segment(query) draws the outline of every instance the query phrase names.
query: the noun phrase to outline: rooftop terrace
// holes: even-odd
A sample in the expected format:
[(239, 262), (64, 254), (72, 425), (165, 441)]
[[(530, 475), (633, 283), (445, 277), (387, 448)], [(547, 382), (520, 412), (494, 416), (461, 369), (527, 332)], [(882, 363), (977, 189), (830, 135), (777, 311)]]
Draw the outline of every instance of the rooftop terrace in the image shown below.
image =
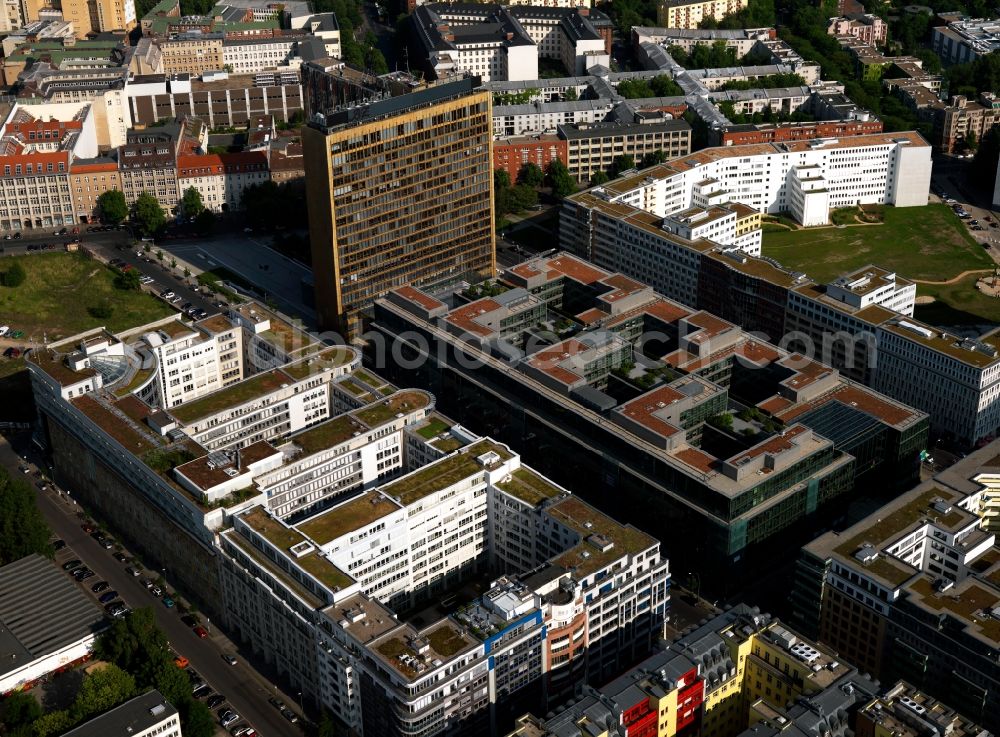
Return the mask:
[(332, 370), (351, 363), (358, 356), (353, 349), (345, 346), (336, 346), (298, 362), (282, 367), (282, 371), (297, 381), (322, 372), (328, 369)]
[(372, 428), (384, 424), (398, 415), (425, 408), (431, 403), (428, 393), (417, 390), (403, 390), (395, 393), (386, 398), (354, 412), (354, 417)]

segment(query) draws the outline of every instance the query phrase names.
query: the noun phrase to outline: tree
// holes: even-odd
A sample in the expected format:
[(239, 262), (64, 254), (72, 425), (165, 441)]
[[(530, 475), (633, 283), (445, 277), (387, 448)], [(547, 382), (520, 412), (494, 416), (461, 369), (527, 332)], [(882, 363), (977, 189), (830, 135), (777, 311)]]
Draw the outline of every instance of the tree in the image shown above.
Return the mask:
[(538, 165), (532, 162), (528, 162), (523, 165), (518, 173), (518, 182), (536, 188), (541, 186), (544, 182), (544, 173)]
[(965, 145), (969, 150), (974, 152), (978, 147), (978, 140), (976, 136), (975, 131), (969, 131), (965, 137)]
[(200, 191), (193, 186), (184, 191), (181, 202), (181, 209), (185, 217), (192, 219), (196, 218), (205, 209)]
[(517, 212), (530, 208), (537, 204), (538, 200), (538, 194), (536, 190), (526, 184), (518, 184), (510, 189), (508, 203), (510, 211)]
[(5, 468), (0, 467), (0, 567), (34, 553), (49, 557), (53, 554), (49, 541), (51, 532), (36, 505), (33, 491), (30, 485), (19, 479), (12, 478)]
[(645, 168), (664, 163), (667, 159), (666, 155), (662, 149), (658, 149), (651, 153), (644, 155), (641, 162), (641, 168)]
[(131, 698), (136, 692), (136, 683), (134, 677), (114, 664), (109, 664), (86, 676), (83, 681), (70, 710), (72, 716), (76, 722), (82, 721), (96, 714), (106, 711)]
[(0, 275), (0, 285), (10, 288), (15, 288), (23, 284), (26, 279), (26, 273), (20, 261), (12, 261), (8, 269)]
[(609, 173), (612, 178), (616, 177), (623, 172), (635, 168), (635, 162), (633, 157), (629, 155), (620, 155), (614, 159)]
[(111, 662), (137, 677), (138, 683), (144, 687), (152, 685), (160, 663), (169, 658), (167, 639), (162, 631), (157, 627), (152, 610), (146, 606), (133, 611), (123, 619), (118, 619), (98, 638), (95, 648), (95, 654), (102, 659)]
[(142, 192), (132, 206), (131, 215), (140, 233), (145, 236), (150, 236), (161, 230), (166, 225), (166, 219), (162, 209), (155, 196), (147, 192)]
[(659, 75), (651, 80), (650, 86), (655, 96), (664, 97), (683, 96), (685, 91), (672, 79), (667, 75)]
[(187, 737), (212, 737), (215, 733), (216, 726), (212, 713), (205, 704), (192, 698), (189, 692), (186, 699), (180, 702), (178, 708), (182, 724), (183, 734)]
[(2, 701), (2, 716), (0, 722), (11, 729), (29, 725), (42, 715), (42, 708), (34, 696), (29, 693), (22, 692), (12, 694)]
[(605, 183), (609, 181), (610, 177), (604, 171), (598, 170), (591, 177), (590, 182), (591, 186), (597, 186)]
[(576, 189), (576, 185), (565, 164), (561, 161), (558, 159), (551, 161), (547, 169), (547, 178), (548, 182), (552, 188), (553, 195), (561, 198), (573, 193)]
[(68, 710), (60, 710), (51, 712), (42, 716), (33, 723), (34, 737), (53, 737), (61, 734), (71, 728), (75, 724)]
[(194, 225), (197, 232), (201, 234), (208, 234), (214, 229), (215, 223), (215, 215), (210, 211), (206, 209), (200, 212), (195, 219)]
[(101, 214), (101, 218), (104, 222), (117, 225), (123, 221), (128, 215), (128, 208), (124, 194), (120, 190), (114, 189), (102, 193), (98, 198), (97, 203)]
[(577, 101), (579, 98), (577, 90), (574, 88), (569, 88), (563, 95), (563, 101)]
[(124, 291), (139, 291), (141, 287), (139, 272), (135, 269), (130, 269), (127, 271), (119, 271), (114, 278), (114, 286), (118, 289)]
[(511, 185), (511, 180), (507, 171), (503, 169), (494, 169), (494, 189), (496, 190), (509, 188)]

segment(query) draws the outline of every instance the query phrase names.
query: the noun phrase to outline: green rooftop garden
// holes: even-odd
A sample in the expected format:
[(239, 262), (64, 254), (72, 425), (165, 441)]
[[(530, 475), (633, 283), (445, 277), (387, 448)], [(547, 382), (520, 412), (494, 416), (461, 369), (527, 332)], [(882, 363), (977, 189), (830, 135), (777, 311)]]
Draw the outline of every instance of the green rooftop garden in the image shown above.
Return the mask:
[(533, 506), (537, 505), (546, 499), (555, 497), (563, 493), (543, 478), (530, 470), (522, 467), (513, 472), (510, 481), (497, 484), (501, 490), (512, 495)]
[(229, 539), (256, 563), (277, 579), (283, 583), (297, 595), (305, 601), (316, 607), (322, 606), (324, 602), (314, 593), (308, 589), (300, 582), (270, 559), (239, 534), (230, 534)]
[(475, 460), (476, 456), (470, 452), (463, 452), (428, 465), (417, 471), (383, 488), (384, 492), (405, 506), (420, 500), (426, 496), (446, 488), (462, 480), (483, 472), (483, 467)]
[(456, 654), (469, 645), (460, 634), (451, 625), (446, 623), (429, 633), (426, 637), (434, 651), (443, 657), (447, 658)]
[[(577, 576), (586, 576), (608, 565), (612, 562), (628, 554), (634, 554), (646, 549), (656, 541), (651, 536), (635, 528), (622, 525), (579, 499), (568, 497), (547, 509), (552, 517), (576, 530), (582, 539), (577, 545), (553, 559), (553, 563), (568, 569), (574, 569)], [(612, 547), (604, 553), (585, 539), (593, 535), (601, 536), (612, 543)]]
[(333, 508), (312, 519), (298, 525), (299, 530), (320, 545), (324, 545), (350, 532), (371, 524), (398, 509), (394, 503), (377, 492), (371, 491)]
[(114, 394), (118, 397), (124, 397), (141, 387), (153, 374), (155, 369), (151, 368), (147, 369), (141, 369), (136, 372), (130, 382), (125, 386), (115, 390)]
[(438, 438), (430, 443), (431, 445), (438, 450), (444, 453), (449, 453), (462, 447), (465, 443), (461, 440), (455, 437)]
[(934, 488), (925, 492), (881, 519), (877, 522), (868, 526), (860, 532), (838, 544), (833, 551), (845, 557), (851, 557), (866, 542), (876, 546), (880, 545), (894, 534), (899, 533), (922, 518), (927, 516), (932, 500), (942, 495), (939, 489)]
[(284, 551), (301, 542), (305, 539), (297, 530), (287, 527), (272, 517), (261, 507), (256, 507), (239, 517), (247, 524), (276, 547)]
[(289, 377), (279, 370), (260, 374), (212, 393), (202, 398), (172, 408), (168, 411), (180, 422), (189, 423), (248, 402), (277, 390), (284, 384), (288, 383)]
[(415, 658), (417, 654), (413, 649), (406, 645), (404, 641), (398, 637), (392, 637), (377, 646), (377, 650), (381, 654), (401, 673), (408, 678), (412, 679), (417, 676), (417, 671), (399, 660), (399, 656), (405, 654)]
[(427, 406), (428, 402), (426, 393), (415, 391), (400, 391), (383, 400), (374, 403), (354, 412), (353, 415), (370, 427), (375, 427), (390, 421), (398, 414), (410, 412)]
[(354, 352), (349, 348), (342, 346), (338, 346), (291, 365), (283, 367), (283, 371), (296, 380), (300, 380), (312, 375), (320, 373), (327, 368), (333, 369), (341, 367), (354, 359)]
[(427, 424), (416, 432), (426, 440), (430, 440), (445, 432), (450, 429), (450, 425), (437, 416), (429, 417)]
[(367, 428), (349, 415), (342, 415), (336, 418), (318, 424), (291, 437), (290, 441), (297, 445), (307, 454), (317, 453), (335, 446), (348, 440), (358, 433), (367, 432)]
[(383, 380), (376, 378), (362, 369), (358, 369), (353, 372), (353, 374), (356, 378), (374, 388), (382, 386), (385, 382)]
[(353, 579), (338, 568), (325, 557), (317, 553), (312, 553), (297, 560), (297, 564), (323, 584), (334, 591), (341, 590), (353, 584)]

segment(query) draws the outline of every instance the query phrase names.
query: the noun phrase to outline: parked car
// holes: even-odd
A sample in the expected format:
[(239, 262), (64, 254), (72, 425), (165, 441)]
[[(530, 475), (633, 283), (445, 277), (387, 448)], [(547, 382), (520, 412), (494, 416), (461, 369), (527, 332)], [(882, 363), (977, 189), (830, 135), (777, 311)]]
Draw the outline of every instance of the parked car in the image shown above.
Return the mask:
[(67, 562), (62, 565), (63, 570), (70, 571), (81, 566), (82, 565), (82, 561), (78, 559), (74, 559)]
[(195, 689), (192, 694), (196, 698), (203, 698), (208, 696), (212, 694), (213, 692), (211, 688), (208, 684), (203, 683)]
[(150, 587), (150, 593), (156, 597), (160, 597), (163, 593), (163, 590), (159, 586), (154, 584), (154, 585)]
[(57, 551), (65, 547), (66, 545), (65, 541), (61, 539), (55, 539), (52, 543), (53, 550)]
[(73, 576), (78, 582), (82, 582), (97, 575), (91, 570), (86, 568), (78, 569), (72, 573)]
[(151, 578), (143, 579), (142, 584), (146, 589), (151, 589), (155, 584), (155, 580)]
[(97, 593), (101, 593), (107, 591), (111, 586), (109, 582), (105, 581), (102, 581), (95, 584), (91, 587), (92, 592)]
[(122, 563), (124, 563), (129, 560), (127, 556), (120, 551), (116, 551), (113, 555), (114, 559)]
[(206, 704), (210, 709), (214, 709), (226, 702), (226, 697), (221, 694), (216, 694), (211, 696), (206, 700)]
[(0, 337), (1, 337), (5, 336), (9, 331), (10, 333), (10, 327), (6, 325), (2, 325), (1, 327), (0, 325)]
[(187, 626), (193, 628), (198, 626), (198, 620), (193, 616), (189, 614), (181, 616), (181, 621)]
[(205, 628), (201, 626), (195, 626), (192, 631), (201, 639), (205, 639), (210, 635)]
[(163, 605), (168, 608), (174, 608), (175, 604), (174, 600), (168, 596), (165, 596), (162, 601)]
[(105, 538), (98, 542), (104, 549), (109, 550), (114, 547), (114, 541), (110, 538)]
[(220, 720), (223, 727), (228, 727), (238, 721), (239, 721), (240, 717), (237, 713), (231, 711), (224, 714)]
[(299, 720), (298, 716), (291, 710), (286, 707), (281, 709), (282, 715), (291, 723), (297, 723)]
[(222, 657), (229, 665), (233, 666), (237, 665), (238, 661), (236, 657), (230, 654), (223, 654)]
[(131, 567), (126, 567), (125, 572), (129, 575), (133, 577), (138, 577), (140, 574), (140, 570), (137, 568)]
[(174, 661), (175, 666), (179, 668), (186, 668), (189, 664), (189, 660), (185, 657), (179, 654)]
[(102, 603), (108, 603), (113, 601), (118, 598), (118, 592), (114, 590), (106, 592), (99, 597), (99, 601)]
[(200, 689), (206, 687), (205, 683), (202, 679), (198, 678), (198, 679), (191, 681), (192, 693), (196, 692)]
[(285, 705), (283, 701), (275, 697), (270, 697), (268, 700), (270, 704), (276, 708), (280, 711), (285, 709)]

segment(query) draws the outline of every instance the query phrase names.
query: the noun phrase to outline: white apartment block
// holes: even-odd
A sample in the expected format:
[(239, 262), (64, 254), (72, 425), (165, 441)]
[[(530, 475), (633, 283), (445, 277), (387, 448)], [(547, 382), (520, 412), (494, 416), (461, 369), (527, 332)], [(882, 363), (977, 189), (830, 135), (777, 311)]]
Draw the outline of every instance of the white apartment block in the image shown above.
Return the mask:
[(300, 37), (287, 37), (279, 36), (274, 38), (233, 41), (225, 41), (222, 45), (222, 56), (224, 67), (233, 74), (251, 74), (280, 67), (287, 66), (294, 55)]
[[(448, 440), (459, 443), (437, 461), (291, 525), (256, 507), (234, 517), (234, 528), (222, 534), (225, 602), (243, 639), (288, 675), (306, 695), (362, 734), (443, 733), (459, 724), (487, 729), (490, 706), (532, 687), (548, 699), (562, 698), (585, 678), (600, 678), (648, 648), (656, 638), (668, 599), (669, 571), (653, 537), (617, 523), (528, 468), (506, 446), (484, 438), (467, 444), (446, 432), (425, 444)], [(450, 615), (422, 628), (397, 618), (392, 609), (430, 600), (458, 603), (447, 592), (475, 571), (498, 573), (489, 592)]]
[(621, 202), (662, 217), (692, 207), (696, 185), (706, 179), (715, 180), (715, 191), (723, 193), (729, 201), (742, 203), (761, 213), (795, 212), (796, 201), (800, 212), (818, 221), (814, 197), (825, 198), (825, 206), (831, 209), (857, 204), (890, 204), (900, 207), (925, 205), (927, 201), (931, 167), (929, 144), (917, 133), (909, 132), (776, 144), (709, 148), (643, 171), (641, 176), (618, 180), (590, 191), (612, 203)]
[(213, 154), (204, 155), (184, 155), (178, 157), (177, 166), (178, 192), (181, 199), (188, 189), (192, 187), (198, 191), (201, 196), (201, 200), (205, 208), (213, 212), (222, 212), (225, 208), (226, 202), (225, 185), (226, 181), (224, 165), (220, 156)]
[(556, 130), (560, 125), (581, 124), (590, 124), (604, 121), (615, 107), (615, 102), (610, 99), (594, 100), (566, 101), (536, 104), (497, 105), (492, 108), (493, 131), (495, 136), (505, 136)]
[(721, 245), (731, 246), (758, 257), (761, 252), (761, 234), (759, 214), (742, 205), (726, 203), (713, 203), (710, 205), (696, 206), (664, 218), (663, 229), (689, 241), (710, 240)]
[(881, 306), (907, 316), (913, 316), (916, 294), (916, 284), (900, 277), (896, 273), (870, 265), (851, 273), (840, 277), (826, 286), (826, 294), (830, 299), (838, 301), (859, 310), (872, 306)]

